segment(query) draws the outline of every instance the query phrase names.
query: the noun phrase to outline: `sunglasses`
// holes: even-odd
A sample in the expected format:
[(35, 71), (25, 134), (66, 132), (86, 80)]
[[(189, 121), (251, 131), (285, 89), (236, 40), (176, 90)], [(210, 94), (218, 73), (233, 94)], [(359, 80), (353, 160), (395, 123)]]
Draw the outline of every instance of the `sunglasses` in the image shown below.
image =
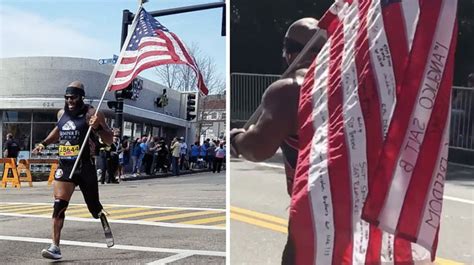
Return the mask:
[(72, 99), (70, 100), (75, 100), (79, 98), (77, 95), (74, 95), (70, 96), (66, 95), (64, 96), (65, 100)]

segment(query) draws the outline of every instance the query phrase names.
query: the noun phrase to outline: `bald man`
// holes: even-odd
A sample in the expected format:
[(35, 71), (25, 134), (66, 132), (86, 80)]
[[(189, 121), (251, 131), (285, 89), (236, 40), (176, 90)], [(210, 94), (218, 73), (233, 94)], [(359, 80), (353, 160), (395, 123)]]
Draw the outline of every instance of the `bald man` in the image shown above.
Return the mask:
[[(278, 148), (282, 149), (285, 162), (285, 168), (287, 180), (287, 192), (291, 195), (295, 170), (298, 154), (298, 126), (297, 115), (299, 99), (299, 92), (305, 75), (310, 65), (324, 44), (324, 41), (315, 43), (304, 57), (298, 63), (295, 71), (291, 72), (288, 77), (278, 80), (270, 85), (263, 95), (261, 104), (262, 112), (256, 123), (247, 130), (243, 129), (233, 129), (230, 134), (231, 144), (233, 155), (242, 155), (245, 159), (256, 162), (265, 160), (274, 155)], [(289, 66), (295, 59), (312, 37), (319, 29), (317, 20), (313, 18), (304, 18), (294, 22), (288, 29), (285, 36), (283, 46), (283, 56)], [(289, 236), (282, 259), (282, 264), (293, 264), (294, 258), (293, 259), (294, 252)]]
[[(113, 133), (106, 124), (104, 115), (99, 112), (95, 115), (95, 111), (93, 107), (84, 103), (85, 92), (83, 83), (74, 80), (66, 89), (65, 94), (65, 107), (57, 112), (58, 121), (55, 127), (49, 134), (33, 151), (33, 153), (39, 153), (48, 145), (59, 141), (59, 166), (55, 173), (54, 190), (54, 203), (52, 221), (53, 225), (52, 234), (52, 243), (49, 248), (42, 250), (42, 256), (51, 259), (60, 259), (62, 256), (59, 247), (61, 231), (64, 223), (65, 213), (72, 195), (76, 186), (79, 186), (91, 215), (95, 218), (100, 218), (103, 226), (110, 229), (101, 204), (99, 200), (98, 185), (95, 166), (92, 153), (94, 150), (93, 146), (98, 136), (102, 139), (103, 142), (110, 145), (113, 140)], [(87, 142), (72, 178), (69, 178), (74, 164), (78, 157), (79, 151), (84, 141), (89, 125), (93, 132)]]

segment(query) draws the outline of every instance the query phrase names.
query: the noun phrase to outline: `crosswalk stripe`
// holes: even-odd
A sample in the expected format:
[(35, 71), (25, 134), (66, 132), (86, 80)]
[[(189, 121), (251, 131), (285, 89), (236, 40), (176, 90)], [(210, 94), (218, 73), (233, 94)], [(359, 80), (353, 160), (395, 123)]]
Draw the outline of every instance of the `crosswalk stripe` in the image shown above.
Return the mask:
[(20, 208), (28, 206), (25, 204), (7, 204), (5, 205), (0, 205), (0, 211), (6, 209)]
[[(22, 211), (14, 211), (21, 214), (26, 214), (37, 213), (42, 214), (40, 213), (49, 214), (53, 212), (53, 206), (48, 206), (47, 208), (41, 209), (33, 209), (29, 210), (25, 209), (27, 211), (20, 210)], [(72, 206), (69, 206), (72, 207), (77, 208), (77, 205), (76, 207)], [(67, 208), (69, 209), (69, 207)]]
[(254, 218), (258, 218), (264, 220), (264, 221), (268, 221), (287, 226), (288, 225), (288, 221), (284, 219), (280, 218), (270, 215), (257, 212), (245, 209), (232, 206), (231, 207), (231, 212), (239, 213), (240, 214), (247, 215)]
[(224, 216), (218, 216), (216, 217), (207, 218), (201, 219), (193, 220), (185, 222), (181, 222), (181, 223), (186, 224), (207, 224), (220, 221), (225, 221), (226, 217)]
[(130, 214), (116, 215), (112, 215), (111, 214), (110, 219), (115, 219), (126, 218), (142, 216), (149, 215), (165, 213), (183, 211), (179, 209), (167, 209), (165, 210), (148, 211), (135, 213)]
[(52, 205), (43, 205), (39, 206), (33, 205), (26, 205), (28, 206), (19, 207), (8, 209), (1, 209), (0, 211), (3, 212), (19, 212), (27, 210), (45, 209), (52, 208)]
[(163, 221), (177, 219), (189, 217), (204, 215), (213, 214), (218, 214), (214, 211), (198, 211), (200, 212), (195, 212), (180, 214), (167, 216), (155, 217), (151, 218), (143, 219), (143, 221)]
[[(127, 209), (113, 210), (106, 210), (106, 212), (110, 214), (117, 213), (131, 212), (138, 211), (146, 210), (148, 208), (125, 208)], [(83, 218), (92, 216), (89, 214), (91, 213), (85, 213), (87, 214), (73, 215), (76, 217), (81, 217)]]
[(258, 226), (277, 231), (284, 233), (288, 233), (287, 227), (270, 223), (257, 219), (251, 218), (246, 216), (231, 212), (231, 218), (239, 221), (249, 223)]

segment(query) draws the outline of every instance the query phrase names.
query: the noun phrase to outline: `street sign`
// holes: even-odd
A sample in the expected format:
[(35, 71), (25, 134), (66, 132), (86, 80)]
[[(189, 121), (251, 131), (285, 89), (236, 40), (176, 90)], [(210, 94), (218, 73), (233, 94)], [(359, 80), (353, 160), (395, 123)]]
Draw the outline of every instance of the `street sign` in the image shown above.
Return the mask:
[(99, 59), (98, 62), (100, 65), (107, 64), (115, 64), (117, 62), (118, 58), (118, 56), (117, 55), (113, 55), (113, 58), (103, 59)]

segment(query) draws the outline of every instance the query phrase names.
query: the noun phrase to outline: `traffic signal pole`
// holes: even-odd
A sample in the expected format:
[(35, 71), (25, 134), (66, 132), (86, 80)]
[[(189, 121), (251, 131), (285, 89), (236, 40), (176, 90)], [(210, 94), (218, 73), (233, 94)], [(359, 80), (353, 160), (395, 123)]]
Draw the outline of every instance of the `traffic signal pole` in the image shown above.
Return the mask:
[[(124, 99), (121, 92), (119, 91), (115, 91), (116, 104), (115, 109), (115, 121), (113, 126), (114, 128), (118, 128), (120, 131), (120, 138), (122, 138), (123, 134), (123, 107)], [(128, 25), (132, 24), (133, 18), (133, 14), (127, 9), (123, 11), (122, 23), (121, 42), (120, 48), (121, 50), (126, 39), (128, 32)], [(121, 62), (116, 62), (119, 63)]]

